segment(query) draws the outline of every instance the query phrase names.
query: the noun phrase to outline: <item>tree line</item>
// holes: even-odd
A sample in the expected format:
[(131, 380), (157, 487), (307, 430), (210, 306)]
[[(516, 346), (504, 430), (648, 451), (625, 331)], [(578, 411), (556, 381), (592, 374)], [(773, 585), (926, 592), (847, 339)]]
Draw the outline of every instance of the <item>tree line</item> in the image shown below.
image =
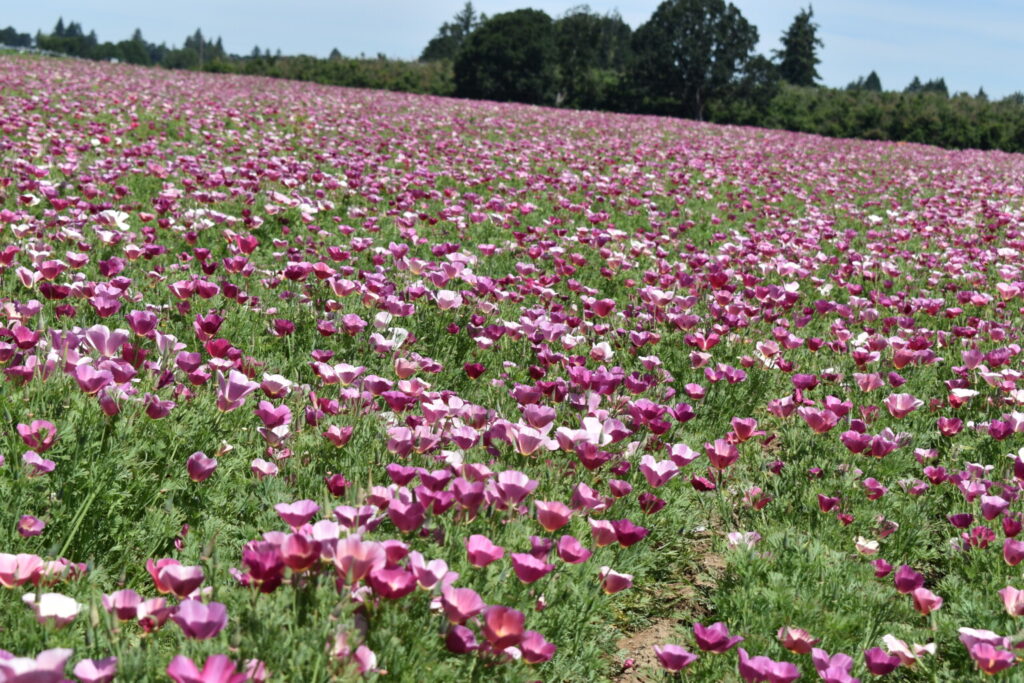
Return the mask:
[(440, 27), (416, 61), (343, 56), (336, 48), (326, 60), (303, 55), (286, 57), (255, 46), (249, 55), (227, 54), (219, 37), (211, 41), (198, 30), (179, 47), (151, 44), (138, 29), (128, 41), (99, 43), (94, 32), (86, 34), (79, 23), (60, 20), (50, 34), (39, 33), (33, 38), (10, 27), (0, 30), (0, 44), (30, 46), (76, 56), (174, 68), (263, 75), (333, 84), (573, 108), (676, 116), (718, 122), (786, 129), (834, 136), (922, 142), (953, 148), (999, 149), (1024, 152), (1024, 95), (1018, 93), (994, 102), (983, 92), (950, 94), (943, 77), (923, 81), (917, 77), (901, 91), (885, 91), (875, 70), (840, 89), (819, 86), (819, 51), (823, 46), (811, 6), (799, 10), (770, 57), (756, 53), (759, 32), (733, 4), (720, 0), (664, 0), (645, 23), (634, 30), (616, 13), (599, 14), (582, 4), (555, 18), (540, 10), (522, 9), (488, 16), (477, 13), (470, 2)]

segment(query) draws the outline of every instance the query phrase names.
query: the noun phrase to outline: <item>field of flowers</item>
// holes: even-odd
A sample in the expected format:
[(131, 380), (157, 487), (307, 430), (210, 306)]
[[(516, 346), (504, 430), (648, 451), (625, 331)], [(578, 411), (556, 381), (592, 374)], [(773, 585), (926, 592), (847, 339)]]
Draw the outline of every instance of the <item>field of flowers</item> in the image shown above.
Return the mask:
[(1024, 320), (1024, 156), (839, 140), (649, 117), (585, 113), (42, 58), (0, 57), (0, 682), (122, 681), (541, 680), (851, 681), (861, 679), (964, 681), (1014, 667), (1024, 604), (1022, 324)]

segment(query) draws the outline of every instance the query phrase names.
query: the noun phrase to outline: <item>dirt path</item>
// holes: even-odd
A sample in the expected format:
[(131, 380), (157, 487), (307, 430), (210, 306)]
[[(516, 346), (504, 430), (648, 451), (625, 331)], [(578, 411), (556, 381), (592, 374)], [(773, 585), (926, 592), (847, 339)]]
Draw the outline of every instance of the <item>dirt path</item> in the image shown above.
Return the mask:
[(620, 663), (632, 659), (634, 664), (611, 679), (617, 683), (646, 683), (660, 679), (660, 665), (652, 649), (654, 645), (683, 642), (682, 633), (690, 628), (690, 623), (683, 623), (684, 618), (706, 612), (705, 599), (715, 588), (725, 569), (726, 564), (724, 556), (711, 552), (710, 534), (698, 540), (693, 562), (684, 571), (687, 580), (679, 583), (665, 585), (661, 595), (664, 611), (662, 615), (651, 615), (651, 623), (646, 628), (626, 635), (616, 643), (619, 650), (617, 658)]

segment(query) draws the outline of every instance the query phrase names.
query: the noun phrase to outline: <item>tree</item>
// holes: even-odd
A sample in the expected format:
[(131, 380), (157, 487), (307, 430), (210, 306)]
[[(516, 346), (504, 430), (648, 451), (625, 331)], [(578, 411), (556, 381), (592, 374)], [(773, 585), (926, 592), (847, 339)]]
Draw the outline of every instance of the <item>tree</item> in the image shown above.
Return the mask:
[(592, 12), (588, 6), (582, 5), (570, 9), (554, 23), (554, 39), (557, 57), (558, 85), (556, 104), (585, 108), (609, 107), (611, 93), (627, 66), (631, 53), (631, 29), (618, 14), (600, 15)]
[(861, 77), (847, 85), (846, 90), (850, 91), (859, 90), (878, 92), (882, 91), (880, 79), (873, 69), (867, 77)]
[(464, 97), (539, 104), (553, 101), (555, 66), (555, 53), (551, 18), (543, 11), (526, 9), (495, 15), (472, 32), (457, 54), (454, 64), (456, 95)]
[(66, 33), (66, 29), (62, 17), (59, 17), (58, 22), (57, 22), (53, 31), (53, 35), (57, 37), (65, 37)]
[(820, 77), (815, 68), (821, 62), (816, 53), (816, 48), (823, 47), (823, 42), (816, 36), (818, 25), (812, 22), (814, 8), (810, 7), (799, 12), (781, 39), (783, 49), (774, 51), (775, 58), (779, 59), (779, 72), (782, 78), (793, 85), (802, 86), (814, 86)]
[(924, 83), (922, 83), (919, 77), (915, 76), (911, 83), (905, 88), (904, 93), (910, 94), (919, 93), (936, 93), (948, 97), (948, 89), (943, 77), (932, 79)]
[(780, 90), (780, 78), (777, 66), (769, 59), (761, 55), (755, 55), (746, 62), (738, 78), (728, 84), (720, 95), (709, 103), (710, 119), (717, 122), (747, 125), (762, 125), (768, 115), (774, 99)]
[(0, 30), (0, 44), (16, 47), (30, 47), (32, 44), (32, 36), (27, 33), (20, 33), (12, 26), (8, 26), (7, 28)]
[(747, 21), (732, 3), (727, 4), (722, 0), (665, 0), (657, 8), (649, 21), (638, 28), (633, 37), (634, 66), (632, 72), (633, 81), (647, 108), (664, 113), (676, 113), (689, 118), (703, 119), (708, 101), (722, 93), (736, 80), (748, 61), (758, 40), (757, 29)]
[[(331, 61), (342, 61), (342, 56), (339, 50), (335, 46), (330, 53), (328, 59)], [(258, 53), (258, 47), (257, 49)]]
[(485, 19), (484, 15), (478, 15), (475, 11), (471, 2), (466, 2), (462, 10), (454, 16), (451, 22), (445, 22), (439, 29), (437, 35), (426, 45), (418, 61), (431, 61), (454, 60), (461, 46), (466, 39)]

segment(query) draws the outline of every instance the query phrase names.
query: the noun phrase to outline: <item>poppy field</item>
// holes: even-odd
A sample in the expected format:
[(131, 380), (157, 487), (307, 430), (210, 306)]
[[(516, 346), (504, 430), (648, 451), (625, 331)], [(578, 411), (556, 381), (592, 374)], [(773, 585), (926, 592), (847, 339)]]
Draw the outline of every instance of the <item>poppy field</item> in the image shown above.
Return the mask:
[(4, 56), (0, 72), (0, 682), (444, 680), (515, 681), (957, 681), (1016, 676), (1024, 601), (1024, 392), (1021, 333), (1024, 316), (1024, 156), (820, 137), (663, 118), (573, 111), (66, 60)]

